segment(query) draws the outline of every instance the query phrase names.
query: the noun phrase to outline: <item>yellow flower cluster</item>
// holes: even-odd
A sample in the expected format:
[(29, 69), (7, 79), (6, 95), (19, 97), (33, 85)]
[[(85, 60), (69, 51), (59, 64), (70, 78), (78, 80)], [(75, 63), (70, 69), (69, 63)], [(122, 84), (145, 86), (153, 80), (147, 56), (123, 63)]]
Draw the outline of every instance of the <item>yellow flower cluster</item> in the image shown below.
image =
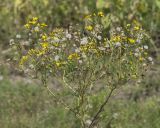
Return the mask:
[(43, 49), (47, 49), (49, 47), (49, 43), (48, 42), (45, 42), (41, 43), (41, 45)]
[(28, 29), (30, 28), (30, 23), (29, 25), (28, 23), (23, 26)]
[(79, 55), (77, 53), (73, 53), (68, 56), (68, 60), (79, 59)]
[(47, 27), (48, 25), (44, 23), (40, 24), (41, 27)]
[(121, 36), (117, 35), (118, 36), (113, 36), (111, 37), (111, 41), (118, 42), (120, 42), (122, 40)]
[(41, 37), (43, 41), (46, 41), (47, 39), (47, 35), (45, 34), (44, 33)]
[(31, 24), (35, 25), (38, 21), (38, 17), (33, 17), (32, 20), (29, 21), (29, 24)]
[(99, 13), (98, 11), (98, 16), (103, 17), (104, 17), (104, 14), (101, 10)]
[[(119, 74), (120, 70), (125, 69), (125, 70), (120, 77), (125, 77), (126, 74), (131, 73), (130, 77), (137, 76), (136, 73), (137, 66), (139, 66), (138, 63), (142, 64), (147, 62), (148, 53), (147, 52), (148, 46), (143, 47), (143, 43), (140, 43), (142, 40), (144, 34), (140, 25), (134, 24), (135, 25), (129, 24), (126, 25), (126, 29), (119, 27), (115, 28), (110, 31), (110, 38), (106, 37), (102, 32), (103, 27), (101, 23), (93, 24), (95, 23), (86, 21), (83, 29), (87, 30), (87, 34), (82, 33), (74, 29), (69, 31), (61, 28), (57, 28), (50, 32), (43, 31), (42, 27), (47, 27), (46, 23), (40, 23), (36, 17), (35, 17), (24, 26), (30, 30), (35, 38), (32, 44), (32, 49), (28, 50), (28, 53), (23, 56), (20, 61), (20, 65), (25, 64), (26, 67), (28, 62), (28, 64), (33, 64), (35, 67), (38, 66), (38, 68), (44, 67), (50, 71), (55, 72), (55, 67), (59, 72), (63, 69), (68, 71), (69, 70), (80, 65), (86, 66), (92, 63), (96, 66), (97, 62), (102, 62), (106, 65), (108, 65), (116, 69)], [(94, 17), (96, 19), (101, 19), (105, 16), (103, 12), (97, 12), (99, 13), (86, 16), (87, 19)], [(152, 60), (150, 57), (148, 61)]]
[(100, 11), (97, 13), (90, 14), (85, 16), (86, 17), (84, 18), (89, 20), (93, 17), (91, 16), (97, 17), (95, 16), (104, 17), (104, 13), (101, 11)]
[(93, 30), (93, 27), (90, 25), (89, 25), (85, 27), (86, 30), (91, 31)]
[(27, 29), (30, 29), (34, 27), (34, 31), (37, 32), (39, 32), (39, 29), (42, 28), (47, 27), (47, 24), (43, 23), (39, 23), (38, 21), (38, 17), (33, 17), (32, 19), (28, 21), (28, 23), (23, 26)]
[(63, 61), (59, 61), (54, 63), (58, 68), (61, 67), (61, 66), (66, 64), (68, 62)]
[(136, 41), (134, 39), (130, 38), (128, 38), (129, 43), (131, 44), (135, 44)]

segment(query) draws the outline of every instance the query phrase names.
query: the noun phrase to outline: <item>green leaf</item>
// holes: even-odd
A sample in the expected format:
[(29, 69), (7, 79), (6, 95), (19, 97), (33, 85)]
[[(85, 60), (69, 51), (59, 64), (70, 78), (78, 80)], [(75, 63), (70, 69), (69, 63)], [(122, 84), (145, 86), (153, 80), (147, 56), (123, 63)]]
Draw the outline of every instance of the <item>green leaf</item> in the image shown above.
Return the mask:
[(109, 27), (110, 23), (110, 15), (108, 15), (103, 18), (102, 19), (102, 23), (105, 29)]

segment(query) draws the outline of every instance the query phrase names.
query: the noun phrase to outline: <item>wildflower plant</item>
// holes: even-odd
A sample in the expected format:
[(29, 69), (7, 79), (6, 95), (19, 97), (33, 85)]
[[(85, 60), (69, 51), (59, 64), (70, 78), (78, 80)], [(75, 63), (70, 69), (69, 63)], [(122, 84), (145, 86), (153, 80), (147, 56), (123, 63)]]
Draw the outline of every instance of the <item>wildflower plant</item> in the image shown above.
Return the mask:
[[(78, 26), (72, 26), (68, 29), (60, 28), (56, 28), (51, 31), (48, 30), (48, 25), (41, 23), (37, 17), (32, 18), (25, 26), (25, 34), (21, 38), (17, 38), (14, 44), (19, 52), (19, 65), (21, 69), (25, 71), (25, 73), (34, 75), (41, 80), (43, 84), (60, 104), (73, 113), (81, 123), (81, 127), (87, 127), (91, 128), (97, 125), (101, 114), (110, 97), (115, 89), (120, 87), (131, 80), (136, 79), (141, 77), (153, 62), (152, 58), (148, 54), (148, 45), (144, 43), (147, 41), (146, 33), (137, 21), (131, 24), (127, 24), (125, 28), (117, 27), (113, 27), (110, 22), (110, 32), (105, 32), (104, 22), (106, 17), (103, 12), (99, 12), (86, 16), (84, 19), (84, 25)], [(63, 100), (57, 92), (50, 89), (47, 82), (54, 77), (61, 81), (64, 86), (62, 88), (68, 92), (67, 95), (71, 96), (72, 98), (68, 100), (67, 99)], [(92, 105), (91, 97), (102, 92), (102, 91), (107, 93), (104, 93), (105, 98), (94, 115), (90, 114), (90, 110)], [(96, 84), (102, 81), (102, 85)], [(27, 45), (21, 42), (27, 42)], [(91, 122), (87, 123), (89, 119)]]

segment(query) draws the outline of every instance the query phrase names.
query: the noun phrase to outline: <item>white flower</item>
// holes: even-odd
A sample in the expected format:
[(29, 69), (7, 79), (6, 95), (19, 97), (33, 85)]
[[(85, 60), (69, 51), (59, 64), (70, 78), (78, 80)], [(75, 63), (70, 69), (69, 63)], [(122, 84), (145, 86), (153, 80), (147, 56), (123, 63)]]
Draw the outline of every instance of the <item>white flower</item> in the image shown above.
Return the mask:
[(137, 48), (136, 47), (135, 52), (139, 52), (139, 49)]
[(83, 61), (81, 60), (78, 61), (81, 65)]
[(56, 55), (54, 59), (56, 60), (54, 61), (58, 61), (60, 57), (57, 55)]
[(144, 49), (148, 50), (148, 46), (146, 45), (144, 45)]
[(37, 32), (39, 31), (39, 27), (37, 26), (33, 29)]
[(99, 35), (98, 37), (97, 35), (97, 39), (100, 40), (103, 38)]
[(89, 38), (85, 37), (81, 39), (81, 44), (84, 45), (88, 43), (88, 39)]
[(137, 57), (140, 55), (138, 53), (134, 53), (134, 56)]
[(125, 59), (124, 57), (122, 60), (123, 62), (127, 60)]
[(20, 39), (21, 37), (20, 33), (19, 35), (18, 33), (16, 36), (17, 39)]
[(34, 69), (34, 65), (32, 63), (31, 65), (30, 63), (29, 68)]
[(56, 43), (60, 42), (60, 39), (58, 37), (54, 37), (54, 39), (50, 42), (55, 43), (56, 41)]
[(66, 38), (71, 39), (72, 37), (72, 35), (68, 33), (66, 34)]
[(123, 33), (122, 31), (121, 36), (125, 36), (124, 31)]
[(143, 63), (143, 67), (146, 67), (148, 65), (145, 63)]
[(104, 51), (106, 49), (103, 47), (99, 47), (99, 50)]
[(118, 27), (115, 29), (119, 32), (122, 30), (120, 29), (122, 28)]
[(152, 57), (148, 57), (148, 61), (152, 62), (153, 60), (153, 58)]
[(10, 43), (14, 42), (14, 39), (10, 39)]
[(92, 121), (88, 119), (87, 121), (86, 119), (86, 124), (89, 125), (90, 125)]
[(10, 39), (9, 43), (10, 41), (10, 45), (13, 45), (14, 43), (14, 39)]
[(120, 47), (121, 45), (120, 41), (119, 43), (118, 41), (115, 45), (116, 47)]

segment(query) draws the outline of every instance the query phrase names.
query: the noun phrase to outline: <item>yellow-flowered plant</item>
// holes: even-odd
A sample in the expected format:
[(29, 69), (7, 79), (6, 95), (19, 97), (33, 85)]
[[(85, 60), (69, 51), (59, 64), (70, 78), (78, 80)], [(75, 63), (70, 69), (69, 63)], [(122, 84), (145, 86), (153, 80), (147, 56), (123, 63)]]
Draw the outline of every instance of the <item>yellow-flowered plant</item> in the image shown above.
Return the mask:
[[(87, 127), (91, 128), (97, 125), (97, 120), (104, 107), (111, 95), (114, 90), (127, 82), (141, 77), (148, 68), (150, 63), (154, 63), (151, 57), (149, 57), (148, 50), (148, 45), (145, 43), (147, 39), (145, 36), (146, 34), (142, 28), (140, 24), (135, 23), (126, 25), (126, 28), (116, 27), (115, 29), (110, 23), (110, 31), (108, 32), (104, 31), (105, 29), (103, 22), (106, 17), (103, 12), (96, 13), (88, 15), (84, 18), (84, 26), (79, 26), (83, 29), (77, 29), (72, 26), (70, 30), (68, 30), (61, 28), (56, 28), (51, 31), (47, 31), (48, 24), (42, 23), (38, 21), (40, 20), (36, 17), (28, 21), (28, 22), (25, 26), (25, 30), (28, 36), (24, 36), (23, 40), (18, 39), (16, 46), (19, 51), (20, 55), (19, 62), (20, 68), (29, 73), (35, 73), (36, 76), (42, 80), (43, 84), (51, 93), (56, 99), (57, 97), (59, 103), (69, 110), (72, 111), (81, 122), (82, 127)], [(69, 92), (68, 95), (73, 97), (69, 100), (63, 101), (62, 98), (57, 95), (56, 91), (51, 91), (48, 87), (47, 82), (51, 77), (55, 77), (59, 80), (63, 81), (64, 89)], [(108, 91), (106, 90), (110, 90), (109, 96), (106, 97), (105, 102), (101, 104), (98, 110), (94, 115), (90, 115), (90, 107), (87, 106), (92, 106), (92, 102), (90, 98), (93, 95), (97, 95), (103, 91)], [(28, 43), (28, 46), (21, 43), (25, 39)], [(90, 120), (90, 124), (85, 124), (88, 119)], [(98, 85), (97, 82), (103, 83), (103, 85)], [(69, 101), (70, 105), (66, 105)]]

